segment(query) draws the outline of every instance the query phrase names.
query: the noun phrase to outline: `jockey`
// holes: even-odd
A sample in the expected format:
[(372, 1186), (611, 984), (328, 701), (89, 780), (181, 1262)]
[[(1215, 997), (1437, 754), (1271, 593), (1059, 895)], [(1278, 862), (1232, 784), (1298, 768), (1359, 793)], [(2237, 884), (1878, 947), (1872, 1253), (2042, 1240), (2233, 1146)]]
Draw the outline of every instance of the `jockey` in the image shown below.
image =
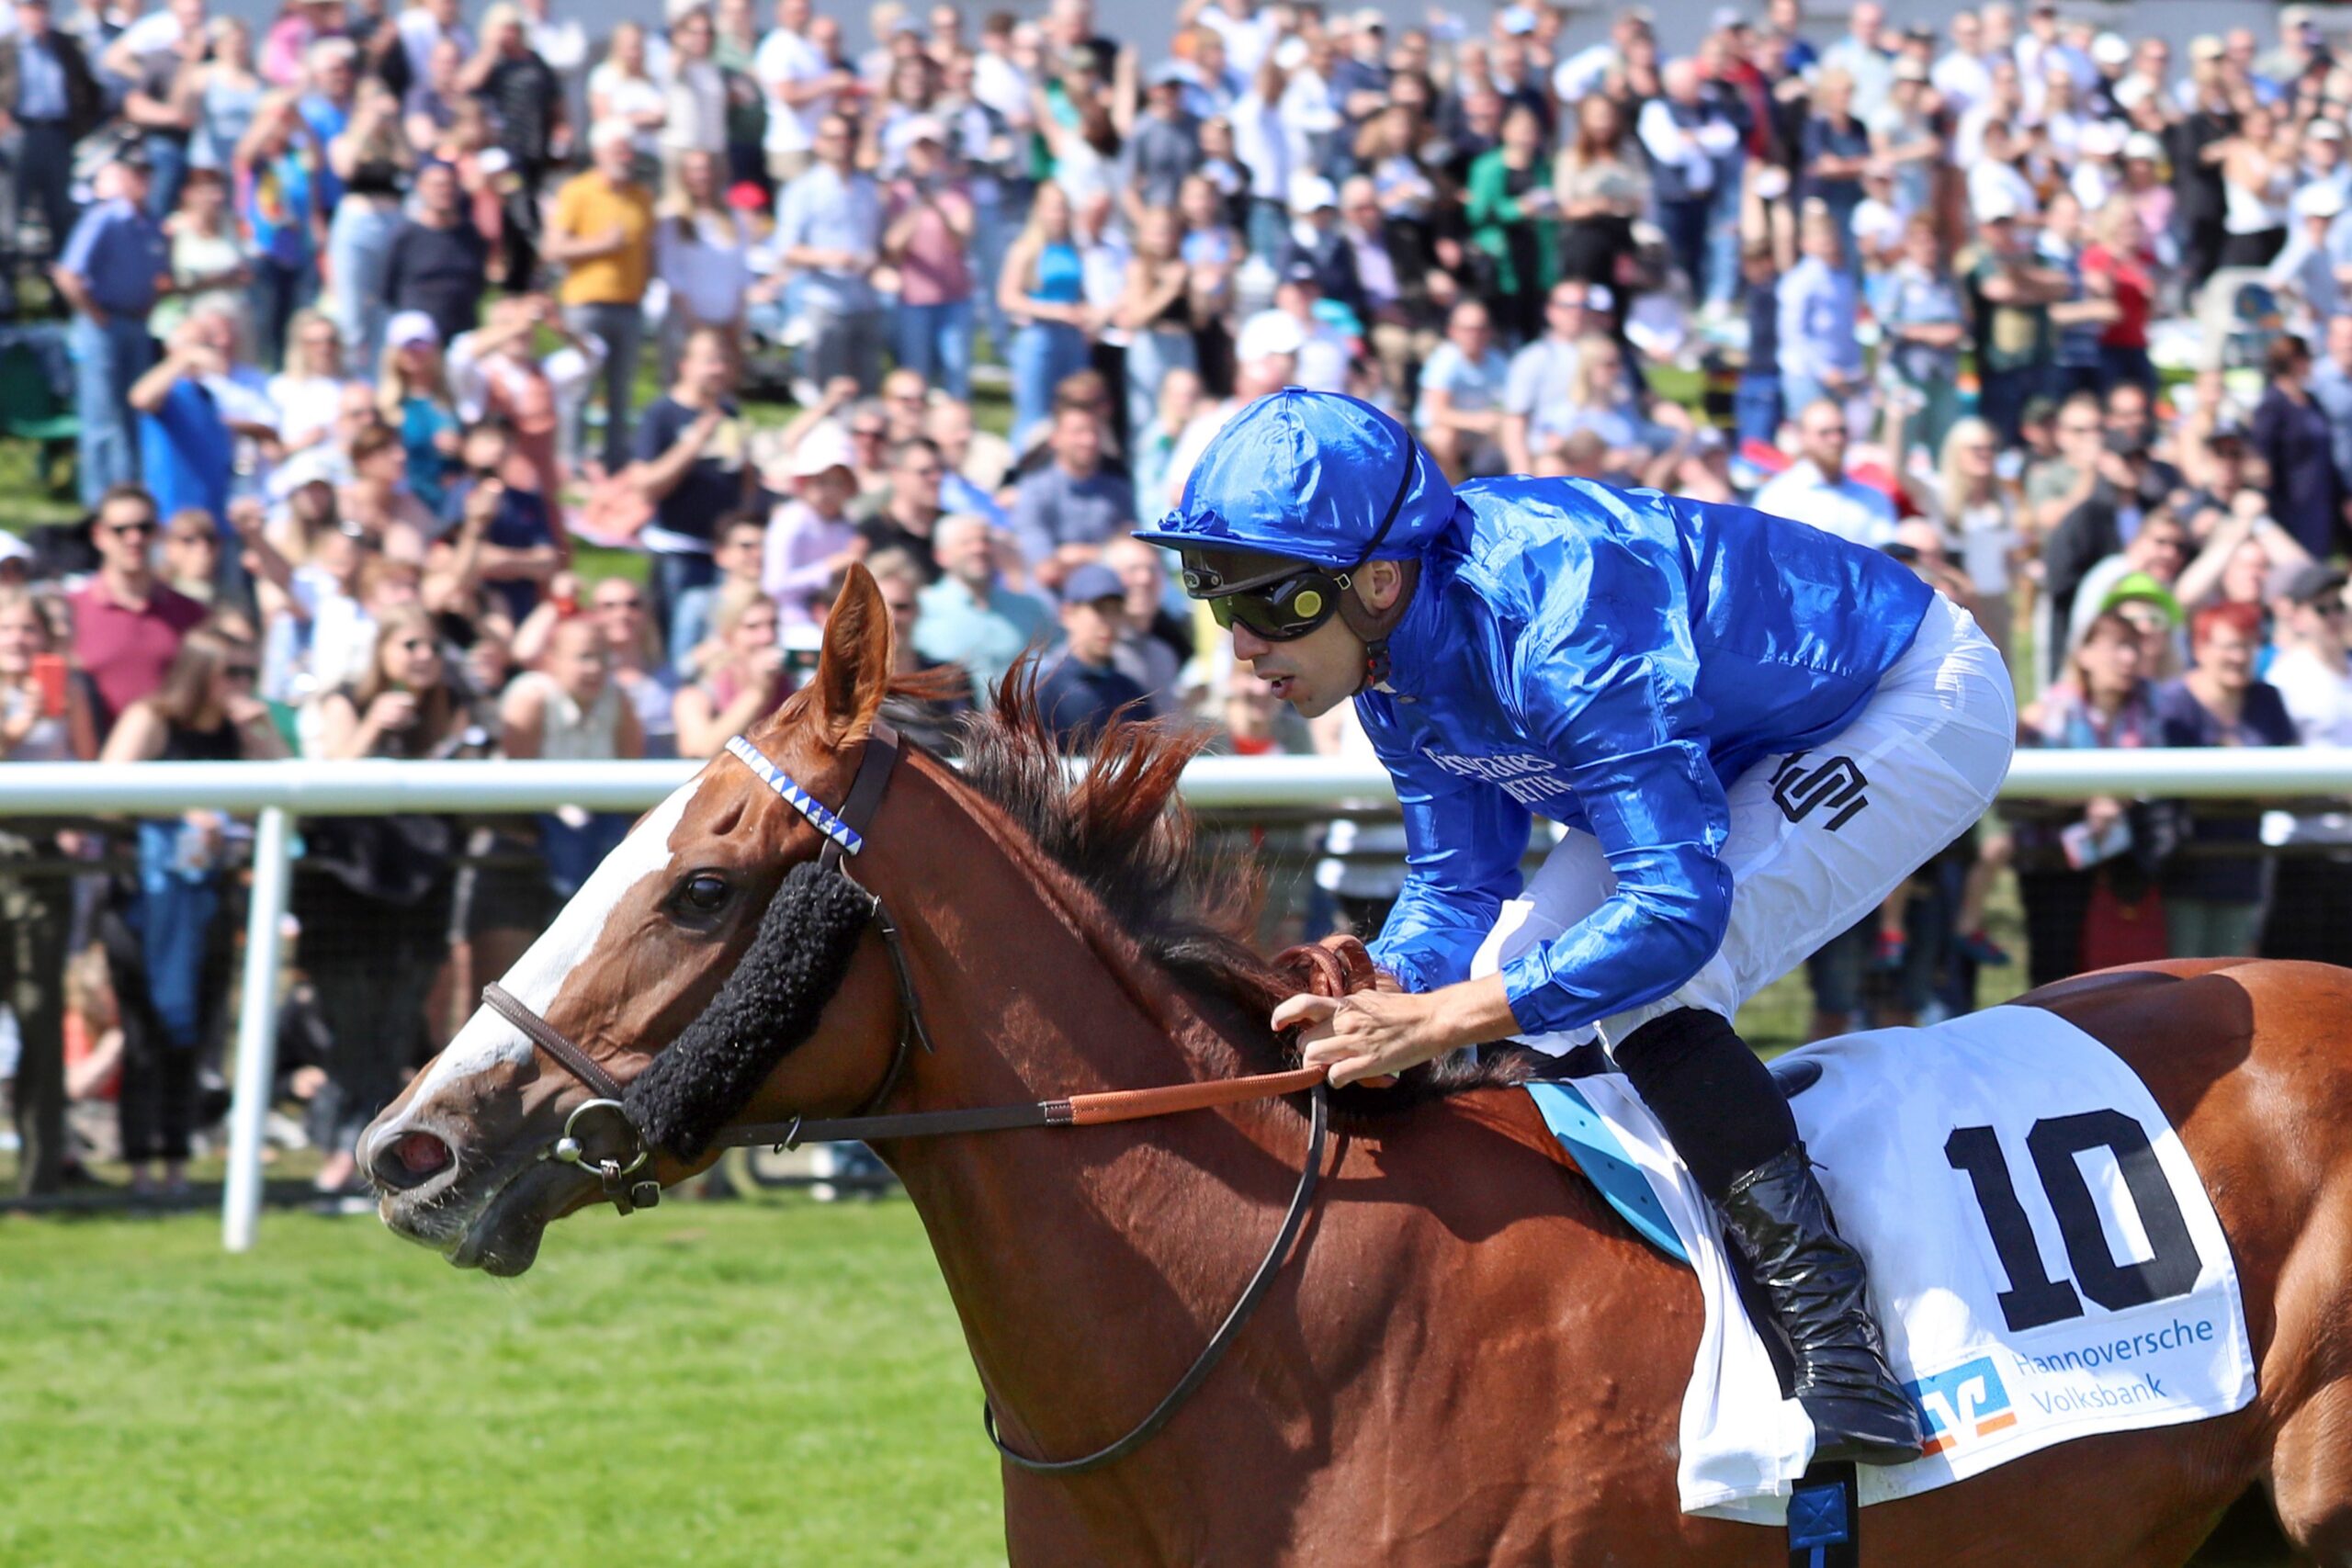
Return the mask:
[[(1568, 479), (1502, 479), (1454, 487), (1397, 422), (1350, 397), (1290, 389), (1250, 403), (1210, 442), (1170, 514), (1139, 536), (1182, 552), (1185, 587), (1231, 632), (1235, 656), (1308, 718), (1349, 698), (1397, 789), (1407, 827), (1408, 878), (1372, 953), (1407, 990), (1287, 1000), (1275, 1027), (1306, 1024), (1304, 1056), (1341, 1085), (1507, 1037), (1555, 1055), (1598, 1037), (1682, 1156), (1790, 1342), (1818, 1459), (1894, 1464), (1920, 1456), (1919, 1416), (1887, 1363), (1860, 1254), (1838, 1236), (1781, 1091), (1732, 1025), (1739, 1005), (1867, 915), (1986, 809), (2007, 769), (2015, 739), (2014, 697), (2002, 659), (1968, 614), (1889, 557), (1758, 512)], [(1539, 814), (1568, 829), (1522, 888), (1520, 867)]]

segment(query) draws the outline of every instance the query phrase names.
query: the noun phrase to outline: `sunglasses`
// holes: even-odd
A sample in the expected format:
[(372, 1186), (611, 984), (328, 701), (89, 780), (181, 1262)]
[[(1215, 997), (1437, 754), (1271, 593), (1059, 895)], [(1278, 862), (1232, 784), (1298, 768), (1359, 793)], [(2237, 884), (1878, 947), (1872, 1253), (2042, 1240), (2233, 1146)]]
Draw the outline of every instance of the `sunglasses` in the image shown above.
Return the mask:
[(152, 537), (158, 530), (158, 525), (152, 521), (102, 525), (105, 531), (118, 537)]
[(223, 673), (230, 680), (243, 683), (257, 682), (259, 673), (258, 666), (250, 664), (232, 664), (224, 667)]

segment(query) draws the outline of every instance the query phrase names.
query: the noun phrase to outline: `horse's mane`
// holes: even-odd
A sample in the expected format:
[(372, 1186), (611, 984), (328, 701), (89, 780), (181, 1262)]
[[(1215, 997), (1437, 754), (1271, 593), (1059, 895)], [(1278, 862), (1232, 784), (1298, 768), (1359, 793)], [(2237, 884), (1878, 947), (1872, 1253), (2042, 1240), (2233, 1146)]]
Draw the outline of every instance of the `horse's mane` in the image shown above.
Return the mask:
[[(1214, 738), (1205, 727), (1141, 719), (1125, 711), (1091, 739), (1080, 774), (1069, 770), (1039, 697), (1039, 664), (1034, 656), (1023, 658), (998, 683), (993, 707), (964, 720), (961, 782), (1007, 816), (1049, 860), (1069, 873), (1146, 955), (1193, 993), (1224, 999), (1247, 1019), (1263, 1019), (1277, 1001), (1300, 988), (1300, 981), (1257, 953), (1249, 942), (1264, 882), (1252, 860), (1227, 846), (1205, 846), (1177, 791), (1183, 770)], [(1443, 1092), (1519, 1079), (1518, 1066), (1490, 1055), (1484, 1067), (1453, 1061), (1409, 1075), (1419, 1094), (1372, 1096), (1392, 1106)], [(1285, 1042), (1262, 1026), (1227, 1032), (1247, 1071), (1277, 1071), (1296, 1064)]]

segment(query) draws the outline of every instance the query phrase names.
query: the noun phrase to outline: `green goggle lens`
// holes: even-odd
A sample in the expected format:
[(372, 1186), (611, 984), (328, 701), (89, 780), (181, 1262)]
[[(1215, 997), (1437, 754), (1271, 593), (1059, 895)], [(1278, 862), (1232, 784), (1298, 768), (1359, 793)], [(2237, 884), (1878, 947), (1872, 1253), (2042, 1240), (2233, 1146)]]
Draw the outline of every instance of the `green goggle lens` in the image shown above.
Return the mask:
[(1306, 636), (1326, 622), (1337, 609), (1341, 583), (1320, 572), (1309, 572), (1250, 591), (1216, 595), (1207, 600), (1214, 620), (1228, 631), (1238, 623), (1268, 641), (1286, 641)]

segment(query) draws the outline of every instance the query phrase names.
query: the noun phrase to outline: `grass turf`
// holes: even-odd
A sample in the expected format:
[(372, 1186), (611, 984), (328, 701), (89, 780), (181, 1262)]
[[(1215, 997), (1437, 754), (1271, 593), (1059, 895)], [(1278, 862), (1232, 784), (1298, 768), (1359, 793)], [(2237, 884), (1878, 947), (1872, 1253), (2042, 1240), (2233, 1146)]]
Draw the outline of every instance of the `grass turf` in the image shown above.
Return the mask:
[[(903, 1201), (820, 1206), (793, 1197), (777, 1203), (671, 1203), (628, 1220), (591, 1213), (559, 1225), (533, 1272), (509, 1283), (464, 1273), (390, 1237), (370, 1218), (270, 1214), (254, 1254), (224, 1256), (215, 1218), (0, 1221), (0, 1278), (8, 1279), (8, 1334), (0, 1337), (0, 1469), (12, 1483), (0, 1519), (0, 1562), (15, 1568), (234, 1563), (243, 1568), (367, 1562), (372, 1568), (635, 1564), (911, 1563), (932, 1568), (1003, 1562), (997, 1468), (978, 1431), (978, 1390), (920, 1224)], [(2257, 1503), (2197, 1560), (2209, 1568), (2278, 1568), (2285, 1560)]]
[(624, 1224), (604, 1213), (558, 1226), (537, 1269), (510, 1284), (458, 1272), (364, 1217), (266, 1216), (260, 1247), (243, 1258), (220, 1253), (217, 1219), (0, 1222), (0, 1277), (8, 1280), (8, 1332), (0, 1337), (0, 1471), (10, 1475), (9, 1505), (0, 1511), (0, 1562), (20, 1568), (178, 1563), (401, 1565), (805, 1562), (966, 1564), (1003, 1561), (996, 1468), (978, 1428), (978, 1394), (951, 1305), (911, 1209), (898, 1201), (874, 1205), (673, 1203)]

